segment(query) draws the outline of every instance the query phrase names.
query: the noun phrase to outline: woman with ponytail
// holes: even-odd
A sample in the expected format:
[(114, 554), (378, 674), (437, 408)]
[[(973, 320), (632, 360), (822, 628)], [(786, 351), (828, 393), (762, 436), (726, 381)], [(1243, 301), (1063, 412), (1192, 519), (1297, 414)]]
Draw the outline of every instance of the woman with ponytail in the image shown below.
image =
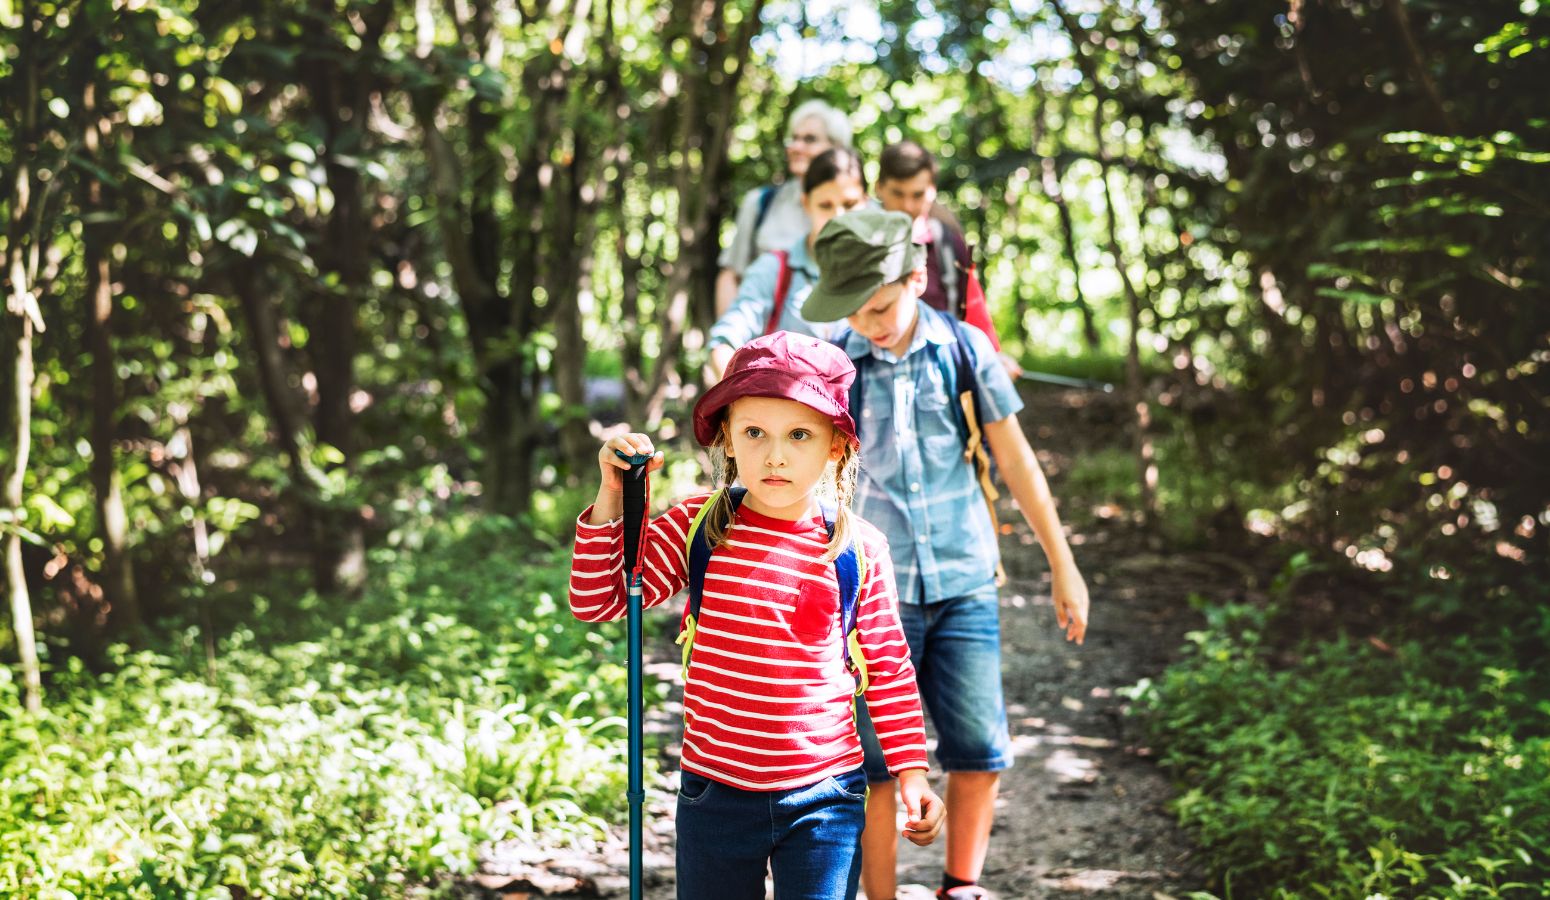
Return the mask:
[(708, 335), (711, 357), (706, 374), (708, 383), (718, 381), (734, 351), (754, 338), (780, 329), (827, 339), (837, 335), (841, 327), (808, 322), (802, 315), (803, 303), (820, 275), (811, 253), (818, 234), (831, 219), (867, 204), (867, 184), (860, 157), (851, 149), (836, 146), (815, 157), (807, 167), (801, 181), (801, 203), (811, 227), (803, 237), (783, 249), (765, 253), (746, 268), (732, 304), (721, 315)]

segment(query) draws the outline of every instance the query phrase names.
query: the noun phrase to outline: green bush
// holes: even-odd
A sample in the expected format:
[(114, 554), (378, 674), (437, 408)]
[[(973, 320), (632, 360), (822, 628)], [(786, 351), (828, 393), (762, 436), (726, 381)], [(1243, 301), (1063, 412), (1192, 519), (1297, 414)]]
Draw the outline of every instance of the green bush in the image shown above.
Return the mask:
[(623, 656), (608, 647), (614, 632), (574, 622), (565, 604), (568, 550), (536, 550), (516, 522), (482, 519), (453, 524), (413, 556), (383, 555), (373, 588), (355, 603), (305, 596), (289, 603), (249, 598), (247, 610), (222, 609), (223, 617), (247, 620), (221, 640), (213, 682), (193, 641), (172, 640), (163, 652), (119, 652), (112, 672), (92, 675), (78, 663), (54, 675), (47, 712), (35, 721), (23, 716), (9, 668), (0, 668), (0, 897), (398, 896), (435, 885), (444, 874), (470, 871), (480, 842), (511, 836), (562, 843), (596, 836), (624, 807)]
[(1174, 811), (1198, 839), (1218, 886), (1229, 896), (1407, 897), (1543, 896), (1550, 892), (1550, 713), (1543, 682), (1511, 653), (1512, 636), (1415, 640), (1396, 646), (1342, 639), (1275, 651), (1264, 637), (1278, 626), (1258, 610), (1233, 606), (1207, 610), (1208, 628), (1192, 635), (1187, 659), (1136, 691), (1154, 740), (1165, 749), (1161, 760), (1183, 786)]

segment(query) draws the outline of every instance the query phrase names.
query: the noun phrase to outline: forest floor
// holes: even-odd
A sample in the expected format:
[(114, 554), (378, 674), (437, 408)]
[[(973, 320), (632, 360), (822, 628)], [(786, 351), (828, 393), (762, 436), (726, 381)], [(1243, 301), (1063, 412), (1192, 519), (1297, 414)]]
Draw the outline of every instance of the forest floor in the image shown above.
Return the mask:
[[(1223, 554), (1161, 552), (1157, 541), (1102, 503), (1061, 493), (1072, 462), (1086, 452), (1122, 445), (1126, 412), (1116, 396), (1024, 384), (1023, 423), (1057, 496), (1092, 597), (1090, 629), (1083, 647), (1067, 643), (1055, 624), (1046, 561), (1029, 530), (1003, 497), (1002, 520), (1017, 526), (1001, 543), (1009, 581), (1001, 593), (1004, 684), (1016, 762), (1002, 777), (995, 824), (981, 884), (1003, 899), (1088, 896), (1156, 899), (1181, 896), (1205, 886), (1190, 843), (1164, 807), (1174, 793), (1126, 707), (1122, 689), (1162, 672), (1199, 620), (1187, 602), (1191, 593), (1221, 598), (1244, 590), (1242, 566)], [(627, 837), (621, 828), (617, 838), (593, 853), (535, 854), (517, 847), (496, 847), (488, 854), (479, 883), (502, 900), (544, 896), (627, 896)], [(670, 701), (648, 713), (648, 743), (661, 742), (663, 782), (648, 792), (645, 897), (654, 900), (673, 898), (673, 815), (681, 709), (675, 684)], [(899, 900), (927, 899), (940, 883), (943, 854), (941, 840), (926, 849), (901, 842)], [(661, 640), (648, 676), (676, 681), (678, 650)], [(941, 792), (946, 782), (936, 771), (932, 782)]]

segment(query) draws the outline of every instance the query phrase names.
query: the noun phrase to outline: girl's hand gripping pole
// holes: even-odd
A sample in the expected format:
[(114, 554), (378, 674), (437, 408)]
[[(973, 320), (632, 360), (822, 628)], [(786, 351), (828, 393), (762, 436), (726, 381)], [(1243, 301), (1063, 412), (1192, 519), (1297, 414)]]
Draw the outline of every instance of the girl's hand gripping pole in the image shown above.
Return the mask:
[(649, 484), (647, 473), (650, 455), (615, 453), (630, 463), (630, 469), (623, 477), (623, 511), (624, 545), (628, 608), (628, 711), (629, 739), (627, 792), (630, 826), (630, 900), (641, 900), (643, 879), (643, 702), (641, 634), (642, 598), (640, 540), (645, 521)]

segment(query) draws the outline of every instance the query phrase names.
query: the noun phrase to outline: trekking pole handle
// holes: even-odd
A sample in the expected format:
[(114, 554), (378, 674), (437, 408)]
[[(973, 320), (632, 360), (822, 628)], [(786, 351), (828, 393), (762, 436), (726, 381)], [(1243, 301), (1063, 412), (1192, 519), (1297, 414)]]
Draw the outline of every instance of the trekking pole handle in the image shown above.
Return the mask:
[(616, 455), (630, 463), (630, 470), (623, 474), (623, 513), (625, 568), (627, 573), (633, 572), (637, 562), (641, 527), (645, 512), (647, 467), (651, 457), (643, 454), (629, 454), (615, 450)]

